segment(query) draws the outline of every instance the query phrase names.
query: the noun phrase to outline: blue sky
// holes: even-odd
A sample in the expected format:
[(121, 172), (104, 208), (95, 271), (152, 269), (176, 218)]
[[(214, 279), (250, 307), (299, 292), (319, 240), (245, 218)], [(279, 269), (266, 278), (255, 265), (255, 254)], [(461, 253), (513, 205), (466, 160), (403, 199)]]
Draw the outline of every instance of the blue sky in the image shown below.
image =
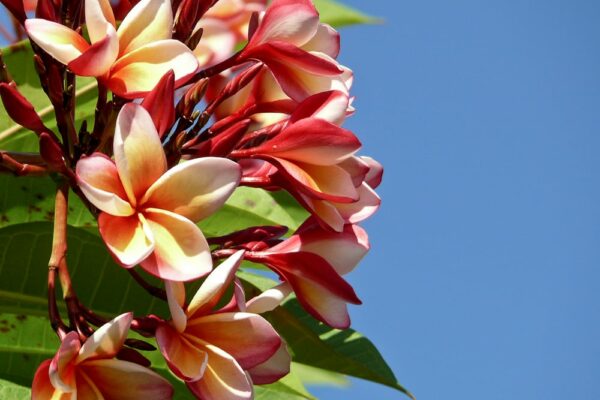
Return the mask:
[[(350, 279), (365, 303), (352, 309), (353, 326), (376, 342), (399, 378), (420, 399), (600, 399), (600, 324), (599, 319), (600, 267), (599, 113), (600, 98), (600, 3), (591, 1), (374, 1), (346, 0), (350, 4), (386, 19), (386, 25), (343, 29), (343, 61), (356, 71), (357, 114), (347, 125), (362, 137), (365, 152), (383, 162), (387, 170), (380, 192), (384, 202), (380, 212), (366, 225), (372, 239), (373, 251)], [(395, 391), (356, 381), (348, 392), (325, 389), (315, 391), (322, 399), (400, 399)]]

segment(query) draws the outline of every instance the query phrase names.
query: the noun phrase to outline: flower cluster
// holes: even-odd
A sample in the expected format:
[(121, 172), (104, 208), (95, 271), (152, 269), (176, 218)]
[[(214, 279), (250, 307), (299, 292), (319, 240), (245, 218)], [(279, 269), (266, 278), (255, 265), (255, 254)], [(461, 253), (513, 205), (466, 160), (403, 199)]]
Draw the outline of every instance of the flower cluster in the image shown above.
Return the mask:
[[(370, 248), (366, 232), (358, 225), (376, 211), (381, 201), (374, 190), (381, 182), (383, 168), (370, 157), (356, 156), (362, 145), (355, 134), (341, 126), (353, 112), (352, 71), (337, 61), (341, 41), (336, 31), (321, 21), (311, 0), (197, 0), (84, 0), (37, 0), (37, 4), (18, 0), (2, 0), (31, 39), (42, 86), (53, 104), (57, 120), (57, 133), (47, 127), (12, 82), (0, 82), (0, 95), (11, 118), (39, 135), (42, 163), (30, 166), (5, 163), (21, 173), (45, 171), (60, 175), (97, 218), (99, 233), (116, 263), (130, 271), (149, 292), (167, 302), (171, 316), (135, 316), (128, 312), (108, 322), (73, 299), (66, 262), (57, 245), (53, 249), (49, 287), (54, 293), (54, 273), (60, 273), (71, 324), (63, 323), (55, 304), (50, 304), (50, 317), (62, 343), (55, 357), (42, 363), (34, 378), (33, 399), (79, 398), (170, 399), (174, 393), (168, 381), (151, 370), (127, 338), (130, 330), (153, 338), (170, 369), (198, 399), (252, 399), (254, 386), (276, 382), (289, 372), (291, 359), (283, 338), (261, 314), (275, 310), (292, 292), (308, 314), (333, 328), (346, 329), (351, 324), (346, 305), (362, 303), (344, 276), (354, 269)], [(287, 191), (309, 215), (300, 227), (289, 234), (282, 226), (253, 226), (218, 237), (206, 237), (197, 223), (216, 213), (239, 186), (268, 191)], [(94, 124), (75, 129), (73, 92), (79, 76), (96, 78), (98, 95)], [(244, 260), (249, 268), (259, 263), (273, 271), (282, 283), (252, 297), (236, 273)], [(163, 289), (146, 282), (137, 267), (162, 281)], [(65, 223), (58, 196), (55, 224)], [(202, 282), (193, 297), (185, 296), (193, 281)], [(55, 231), (55, 243), (61, 243), (60, 229)]]

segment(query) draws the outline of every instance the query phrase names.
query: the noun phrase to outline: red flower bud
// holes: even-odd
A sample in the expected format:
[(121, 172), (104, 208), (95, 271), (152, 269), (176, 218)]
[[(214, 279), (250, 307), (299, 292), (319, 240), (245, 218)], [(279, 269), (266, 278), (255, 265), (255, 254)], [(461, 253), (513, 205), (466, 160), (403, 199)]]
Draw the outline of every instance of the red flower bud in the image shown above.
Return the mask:
[(5, 83), (0, 83), (0, 97), (9, 116), (18, 124), (39, 134), (45, 131), (50, 131), (44, 125), (42, 121), (36, 112), (33, 106), (24, 96), (20, 94), (15, 86)]

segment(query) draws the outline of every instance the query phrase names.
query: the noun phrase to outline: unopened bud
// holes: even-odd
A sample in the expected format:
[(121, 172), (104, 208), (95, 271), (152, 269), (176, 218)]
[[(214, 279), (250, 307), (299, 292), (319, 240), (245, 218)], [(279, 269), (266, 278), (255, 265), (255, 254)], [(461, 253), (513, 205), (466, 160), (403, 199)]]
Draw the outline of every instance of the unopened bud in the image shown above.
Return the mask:
[(15, 86), (5, 83), (0, 83), (0, 95), (6, 111), (11, 118), (18, 124), (39, 134), (40, 133), (48, 130), (45, 126), (31, 103), (19, 92)]

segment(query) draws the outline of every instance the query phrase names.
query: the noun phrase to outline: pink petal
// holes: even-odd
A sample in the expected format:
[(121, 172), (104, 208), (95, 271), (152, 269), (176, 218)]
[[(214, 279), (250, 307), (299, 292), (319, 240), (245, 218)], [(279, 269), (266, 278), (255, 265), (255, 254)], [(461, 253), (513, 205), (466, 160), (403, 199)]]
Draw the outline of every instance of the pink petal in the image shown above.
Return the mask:
[(121, 55), (132, 52), (147, 44), (158, 41), (171, 38), (173, 25), (173, 16), (171, 6), (171, 2), (167, 0), (142, 0), (131, 9), (119, 27), (118, 31), (121, 53)]
[(280, 346), (276, 353), (265, 362), (252, 368), (247, 371), (250, 375), (254, 384), (257, 385), (261, 385), (273, 383), (287, 375), (290, 371), (291, 357), (288, 351), (286, 343), (282, 341)]
[(25, 29), (32, 40), (45, 51), (61, 63), (66, 65), (78, 57), (89, 48), (89, 44), (83, 39), (83, 37), (74, 31), (60, 24), (42, 19), (27, 19), (25, 22)]
[(248, 301), (246, 311), (250, 313), (260, 314), (271, 311), (278, 307), (293, 291), (289, 283), (285, 282), (263, 292), (259, 295)]
[(344, 204), (336, 203), (335, 206), (347, 223), (355, 224), (364, 221), (376, 212), (381, 204), (381, 200), (374, 190), (370, 186), (364, 183), (358, 188), (359, 199), (357, 202)]
[(370, 157), (366, 156), (359, 157), (370, 167), (369, 171), (366, 177), (365, 176), (365, 181), (371, 188), (376, 189), (380, 184), (382, 180), (383, 174), (383, 166), (377, 161)]
[(179, 333), (166, 324), (161, 324), (156, 331), (156, 338), (158, 346), (170, 369), (180, 378), (187, 381), (195, 381), (202, 378), (205, 371), (208, 358), (207, 354), (203, 348), (199, 348)]
[(346, 93), (336, 90), (323, 92), (310, 96), (301, 103), (290, 117), (290, 124), (302, 119), (312, 117), (324, 120), (340, 127), (346, 118), (350, 99)]
[(128, 199), (118, 174), (116, 166), (112, 160), (100, 153), (94, 153), (93, 155), (80, 159), (76, 166), (76, 174), (79, 186), (86, 197), (92, 204), (101, 210), (112, 215), (119, 216), (127, 216), (132, 215), (134, 211), (127, 199)]
[(90, 377), (94, 384), (106, 399), (133, 400), (145, 399), (160, 400), (170, 400), (173, 395), (173, 389), (171, 385), (167, 380), (151, 370), (134, 363), (113, 359), (105, 360), (90, 360), (83, 363), (80, 367), (85, 374)]
[(167, 168), (166, 158), (157, 132), (151, 117), (143, 107), (134, 103), (128, 103), (120, 110), (117, 120), (113, 144), (115, 161), (120, 179), (131, 203), (134, 207), (151, 185), (166, 172)]
[(241, 170), (238, 164), (225, 158), (205, 157), (181, 163), (168, 171), (149, 188), (141, 202), (144, 207), (165, 209), (183, 216), (193, 221), (198, 221), (209, 216), (220, 209), (238, 185), (241, 177)]
[(314, 317), (334, 328), (339, 329), (347, 329), (350, 325), (350, 319), (348, 314), (346, 301), (334, 295), (328, 290), (322, 286), (317, 284), (313, 284), (297, 279), (293, 285), (299, 301)]
[(45, 400), (49, 399), (58, 400), (70, 400), (72, 396), (71, 393), (64, 393), (54, 387), (51, 382), (49, 376), (49, 369), (51, 360), (45, 360), (37, 369), (33, 379), (31, 400)]
[(118, 42), (115, 29), (112, 25), (106, 24), (105, 36), (100, 40), (96, 42), (78, 57), (67, 64), (68, 68), (76, 74), (82, 76), (87, 76), (100, 77), (108, 73), (111, 67), (116, 60), (118, 55)]
[(165, 281), (165, 287), (167, 295), (168, 304), (171, 315), (173, 325), (180, 334), (185, 330), (187, 322), (187, 317), (183, 309), (185, 302), (185, 285), (181, 282)]
[(80, 350), (76, 361), (78, 364), (89, 359), (94, 359), (111, 358), (115, 356), (122, 347), (126, 338), (134, 315), (130, 312), (121, 315), (100, 327), (85, 341)]
[(165, 210), (153, 209), (146, 209), (144, 213), (155, 240), (155, 249), (153, 254), (145, 260), (141, 262), (141, 266), (148, 272), (162, 279), (174, 281), (189, 281), (203, 276), (209, 273), (212, 268), (212, 259), (209, 247), (203, 234), (197, 226), (186, 218)]
[(129, 98), (141, 97), (152, 90), (163, 76), (171, 69), (175, 74), (175, 86), (179, 87), (187, 81), (198, 68), (198, 61), (189, 48), (179, 41), (173, 40), (162, 40), (147, 44), (119, 58), (112, 68), (108, 82), (109, 88), (116, 94), (122, 97)]
[(63, 339), (59, 348), (59, 349), (49, 365), (49, 378), (53, 386), (63, 392), (71, 392), (75, 390), (75, 361), (81, 346), (79, 339), (79, 335), (75, 332), (69, 332)]
[[(89, 36), (92, 43), (93, 44), (103, 40), (110, 26), (114, 32), (116, 25), (115, 18), (113, 14), (112, 8), (109, 0), (85, 0), (85, 20)], [(115, 39), (117, 52), (119, 47), (118, 43)]]
[(130, 268), (138, 264), (152, 253), (154, 249), (154, 239), (147, 223), (143, 217), (138, 214), (128, 217), (116, 217), (106, 213), (100, 213), (98, 220), (98, 224), (101, 235), (105, 243), (112, 254), (119, 263), (126, 268)]
[(369, 171), (369, 166), (359, 157), (354, 156), (345, 160), (338, 165), (348, 172), (351, 176), (355, 187), (360, 187), (365, 179), (367, 174)]
[(319, 16), (311, 1), (307, 0), (274, 0), (266, 11), (266, 12), (248, 47), (253, 47), (265, 42), (274, 41), (286, 42), (297, 46), (301, 46), (310, 40), (317, 32), (319, 21)]
[(233, 313), (218, 313), (189, 320), (186, 333), (194, 336), (223, 350), (233, 357), (243, 369), (251, 368), (264, 362), (272, 356), (280, 346), (281, 338), (269, 323), (262, 317), (255, 314), (237, 312)]
[(296, 189), (301, 191), (310, 196), (318, 199), (334, 201), (342, 203), (349, 203), (359, 199), (359, 195), (355, 187), (351, 177), (345, 170), (340, 167), (335, 165), (327, 166), (321, 166), (288, 161), (284, 159), (272, 157), (263, 157), (278, 167), (280, 172), (295, 185)]
[(232, 356), (217, 347), (210, 345), (206, 345), (205, 348), (208, 354), (208, 364), (202, 379), (191, 383), (187, 383), (187, 385), (194, 395), (203, 400), (249, 400), (253, 398), (253, 392), (252, 383), (244, 371)]
[(244, 251), (240, 250), (228, 258), (212, 271), (197, 291), (187, 308), (188, 316), (192, 316), (196, 314), (201, 314), (209, 312), (219, 301), (224, 293), (235, 277), (235, 273), (239, 267), (244, 255)]
[(303, 194), (298, 194), (297, 196), (306, 207), (315, 216), (324, 224), (337, 232), (341, 232), (344, 227), (345, 221), (335, 206), (330, 202), (309, 197)]
[(315, 51), (323, 53), (333, 58), (337, 58), (340, 50), (340, 35), (335, 29), (328, 25), (320, 23), (317, 31), (310, 41), (302, 45), (302, 49), (310, 52)]

